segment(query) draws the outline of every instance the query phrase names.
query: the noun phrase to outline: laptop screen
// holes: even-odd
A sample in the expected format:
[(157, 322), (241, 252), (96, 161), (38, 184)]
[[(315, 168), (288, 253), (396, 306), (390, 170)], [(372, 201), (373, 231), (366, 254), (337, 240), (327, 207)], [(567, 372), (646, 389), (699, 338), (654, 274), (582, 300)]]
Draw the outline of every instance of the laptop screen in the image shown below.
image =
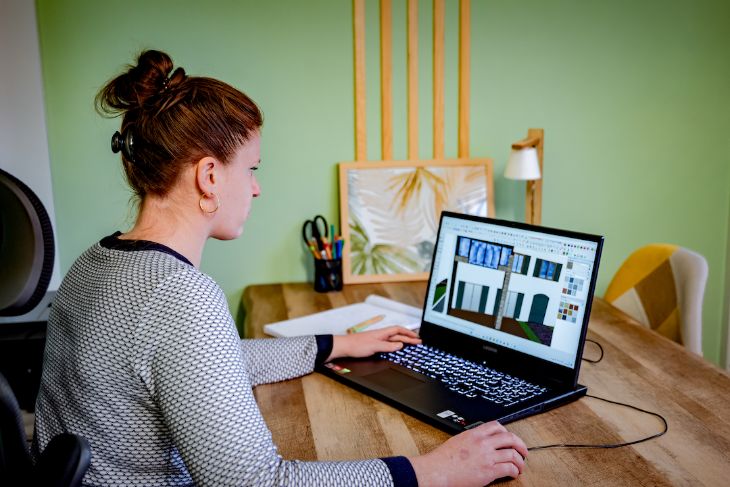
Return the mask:
[(441, 220), (423, 320), (439, 326), (570, 368), (574, 367), (580, 343), (587, 301), (592, 298), (591, 291), (599, 245), (597, 241), (565, 236), (535, 227), (526, 229), (500, 224), (499, 220), (481, 221), (446, 213)]

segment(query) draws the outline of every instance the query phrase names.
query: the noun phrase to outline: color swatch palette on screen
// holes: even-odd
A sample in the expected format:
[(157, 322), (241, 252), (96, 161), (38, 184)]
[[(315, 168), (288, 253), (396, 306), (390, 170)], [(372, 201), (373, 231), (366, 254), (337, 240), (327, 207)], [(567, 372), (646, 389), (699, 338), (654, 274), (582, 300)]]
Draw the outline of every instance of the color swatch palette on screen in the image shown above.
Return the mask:
[(579, 309), (579, 305), (566, 302), (561, 300), (560, 306), (558, 311), (557, 318), (572, 323), (576, 323)]
[(563, 288), (563, 294), (572, 296), (576, 296), (579, 292), (583, 290), (584, 283), (585, 283), (584, 279), (579, 278), (575, 277), (570, 277), (567, 282), (565, 288)]

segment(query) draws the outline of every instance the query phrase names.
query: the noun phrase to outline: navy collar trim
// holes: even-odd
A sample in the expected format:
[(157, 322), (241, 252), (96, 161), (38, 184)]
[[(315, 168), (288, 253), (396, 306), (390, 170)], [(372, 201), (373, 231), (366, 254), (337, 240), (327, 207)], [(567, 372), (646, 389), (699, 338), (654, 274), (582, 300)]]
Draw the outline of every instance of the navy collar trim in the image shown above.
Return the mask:
[(122, 233), (118, 231), (113, 234), (102, 239), (99, 243), (104, 248), (123, 251), (147, 251), (151, 250), (166, 253), (187, 264), (193, 266), (191, 262), (181, 254), (166, 246), (155, 242), (144, 240), (126, 240), (118, 238)]

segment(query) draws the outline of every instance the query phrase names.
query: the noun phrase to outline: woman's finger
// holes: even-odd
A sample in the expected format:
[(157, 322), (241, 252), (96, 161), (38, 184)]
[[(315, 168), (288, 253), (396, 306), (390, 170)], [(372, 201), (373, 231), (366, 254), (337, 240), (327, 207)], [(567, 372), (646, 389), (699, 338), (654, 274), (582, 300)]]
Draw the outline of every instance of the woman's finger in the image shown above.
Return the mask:
[(517, 466), (520, 473), (522, 473), (524, 469), (524, 458), (515, 450), (510, 448), (508, 449), (495, 450), (494, 455), (494, 463), (512, 463)]
[(402, 342), (384, 342), (383, 345), (384, 351), (389, 352), (393, 352), (399, 350), (404, 346)]
[(396, 326), (396, 330), (399, 334), (408, 336), (413, 337), (418, 337), (417, 333), (407, 328), (400, 326)]
[(407, 343), (412, 344), (419, 344), (422, 342), (420, 338), (400, 335), (394, 335), (390, 337), (389, 336), (388, 341), (398, 341)]
[(386, 336), (391, 335), (399, 334), (414, 337), (418, 337), (418, 334), (404, 327), (400, 326), (392, 326), (378, 330), (379, 333)]
[(522, 440), (514, 434), (509, 432), (502, 433), (499, 433), (491, 436), (487, 439), (488, 443), (492, 448), (497, 449), (511, 448), (514, 449), (524, 457), (526, 457), (528, 453), (527, 449)]
[(506, 463), (498, 463), (494, 465), (493, 470), (496, 478), (509, 477), (516, 478), (519, 476), (520, 472), (517, 466), (510, 462)]
[(490, 436), (495, 434), (508, 432), (502, 424), (497, 421), (491, 421), (487, 423), (479, 426), (471, 430), (476, 433), (482, 434), (485, 436)]

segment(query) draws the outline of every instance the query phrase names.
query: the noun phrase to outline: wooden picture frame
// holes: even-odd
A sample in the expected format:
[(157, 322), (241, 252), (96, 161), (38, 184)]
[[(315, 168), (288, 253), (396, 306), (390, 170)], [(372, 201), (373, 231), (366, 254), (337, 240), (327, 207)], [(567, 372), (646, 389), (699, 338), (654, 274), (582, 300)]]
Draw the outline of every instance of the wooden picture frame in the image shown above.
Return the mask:
[(440, 160), (343, 162), (339, 164), (340, 206), (341, 233), (345, 241), (343, 252), (343, 278), (345, 283), (363, 283), (426, 280), (429, 274), (435, 239), (442, 209), (494, 217), (493, 160), (488, 158), (461, 158)]

